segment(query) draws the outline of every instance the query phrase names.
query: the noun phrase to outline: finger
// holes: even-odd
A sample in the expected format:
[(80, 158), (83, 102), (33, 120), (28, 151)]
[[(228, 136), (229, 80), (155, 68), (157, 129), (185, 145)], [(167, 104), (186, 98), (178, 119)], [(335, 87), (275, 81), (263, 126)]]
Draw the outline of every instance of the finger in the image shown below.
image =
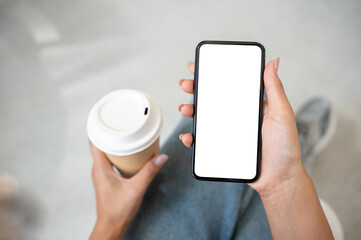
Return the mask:
[(267, 99), (264, 99), (263, 104), (263, 117), (265, 117), (268, 112), (268, 103)]
[(142, 168), (136, 175), (132, 177), (132, 180), (136, 186), (144, 190), (147, 189), (147, 188), (158, 172), (168, 159), (168, 155), (162, 154), (154, 157), (145, 164)]
[(93, 173), (98, 171), (102, 173), (107, 173), (114, 172), (111, 164), (104, 152), (100, 151), (97, 147), (96, 148), (90, 140), (89, 141), (90, 149), (92, 157), (94, 161), (94, 164), (93, 169), (94, 167)]
[(194, 75), (195, 69), (195, 63), (191, 61), (192, 62), (188, 62), (187, 66), (188, 68), (192, 75), (193, 73)]
[(264, 81), (265, 89), (267, 94), (268, 106), (269, 110), (271, 111), (275, 110), (275, 112), (277, 112), (283, 110), (284, 108), (289, 106), (289, 103), (286, 95), (284, 89), (283, 85), (277, 74), (278, 67), (279, 61), (279, 57), (278, 59), (270, 61), (267, 65), (264, 72)]
[(182, 141), (184, 145), (188, 147), (192, 147), (193, 139), (193, 138), (192, 134), (188, 133), (186, 134), (180, 134), (179, 137), (181, 141)]
[(193, 104), (181, 104), (179, 107), (179, 113), (180, 111), (182, 115), (189, 118), (193, 118), (193, 114), (194, 110), (193, 108)]
[(194, 90), (194, 80), (192, 79), (183, 79), (179, 81), (179, 84), (184, 92), (188, 93), (193, 94)]

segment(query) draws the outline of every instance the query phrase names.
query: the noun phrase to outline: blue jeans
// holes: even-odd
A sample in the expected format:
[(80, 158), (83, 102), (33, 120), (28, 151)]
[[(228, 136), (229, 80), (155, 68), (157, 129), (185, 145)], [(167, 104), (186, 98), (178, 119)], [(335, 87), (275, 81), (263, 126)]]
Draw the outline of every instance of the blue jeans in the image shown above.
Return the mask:
[(264, 208), (258, 193), (246, 184), (240, 183), (208, 182), (195, 180), (191, 174), (191, 149), (185, 147), (177, 136), (181, 133), (191, 132), (192, 120), (183, 118), (161, 149), (161, 153), (166, 153), (169, 157), (168, 161), (159, 172), (147, 190), (138, 213), (132, 222), (126, 234), (125, 239), (169, 240), (176, 239), (195, 239), (199, 240), (206, 239), (272, 239), (271, 233)]

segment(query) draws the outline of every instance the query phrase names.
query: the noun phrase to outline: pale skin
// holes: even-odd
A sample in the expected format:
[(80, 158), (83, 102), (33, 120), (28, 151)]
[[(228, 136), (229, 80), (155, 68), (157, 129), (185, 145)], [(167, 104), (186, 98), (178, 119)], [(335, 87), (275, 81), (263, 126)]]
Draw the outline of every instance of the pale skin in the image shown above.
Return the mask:
[[(262, 161), (260, 179), (248, 185), (256, 190), (261, 197), (266, 211), (272, 234), (274, 239), (333, 239), (332, 233), (319, 201), (316, 190), (312, 181), (303, 167), (301, 159), (301, 153), (293, 110), (284, 91), (283, 85), (277, 74), (279, 59), (267, 63), (264, 74), (264, 83), (268, 98), (264, 101), (262, 133)], [(166, 155), (161, 155), (163, 159), (159, 165), (155, 163), (158, 156), (149, 161), (138, 174), (129, 179), (123, 178), (115, 173), (106, 155), (99, 150), (90, 143), (91, 152), (94, 160), (92, 176), (95, 190), (97, 205), (97, 220), (90, 239), (119, 239), (123, 237), (127, 228), (137, 212), (142, 201), (145, 191), (156, 174), (167, 159)], [(193, 94), (194, 88), (194, 79), (183, 79), (178, 83), (184, 92)], [(189, 118), (193, 117), (193, 104), (183, 104), (178, 107), (181, 114)], [(193, 140), (191, 133), (186, 133), (178, 136), (187, 148), (192, 146)], [(191, 61), (188, 65), (190, 72), (194, 75), (195, 64)]]

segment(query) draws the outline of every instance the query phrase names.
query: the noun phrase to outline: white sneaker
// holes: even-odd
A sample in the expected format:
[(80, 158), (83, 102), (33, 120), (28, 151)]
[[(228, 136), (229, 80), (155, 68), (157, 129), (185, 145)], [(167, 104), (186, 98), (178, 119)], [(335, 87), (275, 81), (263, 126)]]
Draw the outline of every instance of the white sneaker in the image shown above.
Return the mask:
[(310, 162), (325, 148), (332, 138), (335, 132), (336, 128), (336, 117), (329, 101), (321, 98), (314, 98), (309, 101), (301, 107), (301, 108), (295, 115), (298, 133), (301, 146), (302, 154), (302, 159), (303, 163)]

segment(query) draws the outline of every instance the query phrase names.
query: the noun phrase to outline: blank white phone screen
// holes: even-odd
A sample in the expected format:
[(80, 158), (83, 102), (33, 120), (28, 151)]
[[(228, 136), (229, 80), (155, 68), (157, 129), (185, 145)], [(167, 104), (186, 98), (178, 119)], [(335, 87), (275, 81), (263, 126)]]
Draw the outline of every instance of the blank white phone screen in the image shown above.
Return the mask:
[(262, 62), (262, 51), (260, 47), (255, 45), (202, 44), (199, 50), (197, 106), (194, 166), (194, 174), (199, 177), (246, 179), (252, 179), (256, 176), (257, 168), (257, 158), (259, 115), (259, 106)]

